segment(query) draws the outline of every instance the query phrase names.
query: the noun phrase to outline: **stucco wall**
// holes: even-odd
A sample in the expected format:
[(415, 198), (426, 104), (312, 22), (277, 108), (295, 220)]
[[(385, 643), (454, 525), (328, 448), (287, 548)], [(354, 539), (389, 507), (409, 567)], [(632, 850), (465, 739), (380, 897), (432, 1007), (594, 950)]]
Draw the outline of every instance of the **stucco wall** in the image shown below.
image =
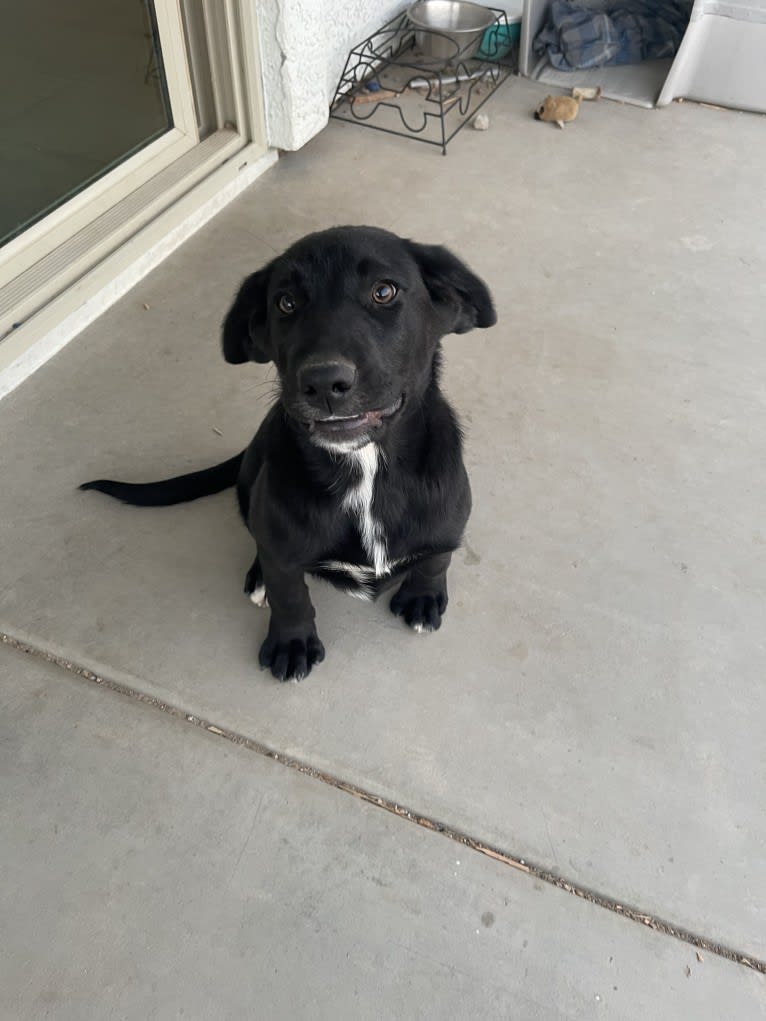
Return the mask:
[(290, 150), (299, 148), (327, 124), (329, 104), (350, 48), (408, 5), (404, 0), (257, 0), (258, 28), (261, 50), (268, 142), (273, 147)]

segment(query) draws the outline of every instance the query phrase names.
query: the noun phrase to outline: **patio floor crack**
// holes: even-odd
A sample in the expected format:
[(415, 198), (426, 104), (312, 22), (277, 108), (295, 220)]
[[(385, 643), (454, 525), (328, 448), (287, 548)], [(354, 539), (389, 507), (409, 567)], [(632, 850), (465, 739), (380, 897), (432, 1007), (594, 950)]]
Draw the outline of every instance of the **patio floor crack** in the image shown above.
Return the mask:
[(189, 712), (182, 708), (91, 670), (66, 658), (21, 640), (5, 632), (0, 632), (0, 642), (22, 653), (44, 660), (85, 680), (152, 707), (232, 743), (239, 745), (284, 766), (433, 832), (577, 897), (665, 935), (671, 936), (694, 947), (766, 975), (766, 962), (750, 954), (697, 934), (684, 927), (572, 881), (511, 852), (483, 841), (479, 838), (411, 808), (380, 796), (356, 784), (314, 767), (309, 763), (281, 752), (263, 743)]

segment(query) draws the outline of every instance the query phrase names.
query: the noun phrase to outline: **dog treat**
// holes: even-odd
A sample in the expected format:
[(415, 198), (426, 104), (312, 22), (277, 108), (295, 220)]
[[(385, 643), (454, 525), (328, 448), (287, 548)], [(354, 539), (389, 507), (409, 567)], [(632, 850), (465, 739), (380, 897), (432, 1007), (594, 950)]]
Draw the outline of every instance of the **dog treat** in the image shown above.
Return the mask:
[(601, 95), (601, 87), (599, 86), (594, 88), (584, 87), (577, 87), (573, 88), (572, 93), (573, 98), (582, 100), (593, 101), (598, 100)]
[(353, 95), (352, 100), (353, 104), (364, 104), (372, 102), (376, 102), (397, 97), (400, 94), (391, 90), (380, 90), (360, 93)]
[(473, 120), (472, 125), (475, 130), (482, 131), (488, 130), (490, 123), (488, 114), (483, 113), (478, 113)]

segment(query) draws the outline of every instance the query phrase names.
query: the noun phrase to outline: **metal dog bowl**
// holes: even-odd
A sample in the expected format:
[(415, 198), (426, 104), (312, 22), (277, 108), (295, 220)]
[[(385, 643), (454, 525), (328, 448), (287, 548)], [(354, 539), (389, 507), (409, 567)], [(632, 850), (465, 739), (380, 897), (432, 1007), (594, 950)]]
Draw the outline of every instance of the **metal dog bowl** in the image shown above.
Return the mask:
[(486, 7), (463, 0), (420, 0), (407, 11), (408, 19), (416, 27), (416, 45), (425, 56), (446, 61), (452, 60), (458, 57), (462, 60), (471, 58), (479, 49), (485, 30), (495, 22), (497, 15)]

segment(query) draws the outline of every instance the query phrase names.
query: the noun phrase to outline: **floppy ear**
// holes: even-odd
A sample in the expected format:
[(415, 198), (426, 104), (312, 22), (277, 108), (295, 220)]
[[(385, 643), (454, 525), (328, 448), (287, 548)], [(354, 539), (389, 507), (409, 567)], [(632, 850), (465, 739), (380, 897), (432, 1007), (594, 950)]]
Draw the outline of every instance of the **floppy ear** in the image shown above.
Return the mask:
[(408, 240), (407, 244), (410, 252), (417, 262), (430, 297), (442, 320), (442, 333), (464, 333), (476, 328), (486, 328), (495, 324), (497, 319), (491, 296), (487, 287), (466, 265), (445, 248), (441, 246), (422, 245)]
[(273, 266), (273, 262), (263, 269), (246, 278), (242, 284), (233, 303), (226, 316), (222, 330), (223, 351), (226, 362), (241, 363), (250, 360), (263, 363), (272, 360), (268, 334), (268, 318), (267, 295), (269, 280)]

